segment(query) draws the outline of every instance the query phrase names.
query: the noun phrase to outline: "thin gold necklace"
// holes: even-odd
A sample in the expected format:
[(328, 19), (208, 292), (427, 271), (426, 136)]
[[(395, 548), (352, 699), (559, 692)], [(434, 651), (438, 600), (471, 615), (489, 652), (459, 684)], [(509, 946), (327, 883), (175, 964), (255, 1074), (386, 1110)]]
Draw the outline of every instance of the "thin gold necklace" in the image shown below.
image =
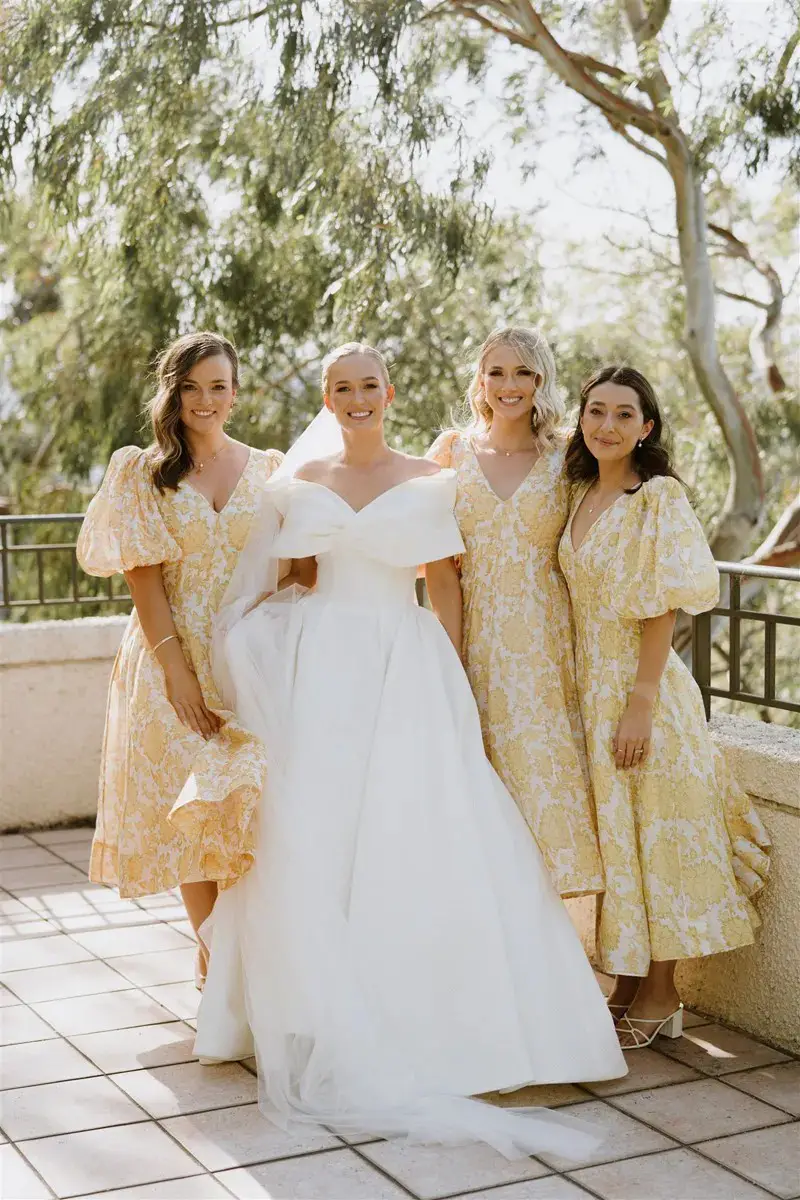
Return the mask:
[(215, 453), (209, 459), (196, 463), (193, 467), (193, 473), (200, 474), (209, 465), (214, 462), (224, 449), (226, 449), (229, 443), (226, 440)]

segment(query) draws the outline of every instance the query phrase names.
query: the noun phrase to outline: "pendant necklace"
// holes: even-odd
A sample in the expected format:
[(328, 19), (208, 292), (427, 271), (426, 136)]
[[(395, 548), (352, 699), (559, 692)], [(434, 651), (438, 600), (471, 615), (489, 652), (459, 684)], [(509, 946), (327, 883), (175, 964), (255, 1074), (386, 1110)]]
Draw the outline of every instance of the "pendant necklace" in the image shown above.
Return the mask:
[(199, 462), (193, 466), (193, 473), (199, 474), (204, 470), (206, 466), (211, 464), (228, 445), (226, 440), (220, 447), (211, 457), (204, 461)]

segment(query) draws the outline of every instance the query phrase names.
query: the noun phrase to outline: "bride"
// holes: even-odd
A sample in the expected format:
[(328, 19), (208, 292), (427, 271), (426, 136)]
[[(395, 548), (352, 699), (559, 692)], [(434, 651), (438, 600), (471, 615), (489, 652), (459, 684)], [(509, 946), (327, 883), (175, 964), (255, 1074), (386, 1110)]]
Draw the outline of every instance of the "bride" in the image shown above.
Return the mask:
[[(545, 1150), (577, 1156), (597, 1141), (584, 1124), (543, 1109), (510, 1111), (469, 1098), (480, 1093), (538, 1083), (608, 1079), (626, 1073), (611, 1017), (562, 902), (554, 890), (524, 820), (484, 755), (477, 710), (457, 653), (459, 618), (445, 618), (449, 630), (415, 601), (417, 564), (428, 563), (431, 590), (441, 596), (458, 583), (451, 557), (464, 550), (453, 514), (455, 473), (388, 448), (383, 416), (394, 395), (381, 355), (355, 342), (331, 353), (322, 369), (326, 409), (310, 429), (334, 427), (339, 450), (269, 484), (270, 504), (243, 564), (216, 647), (215, 668), (222, 690), (244, 724), (265, 740), (270, 767), (260, 809), (257, 858), (250, 872), (220, 896), (211, 921), (210, 966), (198, 1018), (196, 1051), (205, 1063), (257, 1055), (262, 1109), (276, 1122), (313, 1121), (347, 1131), (438, 1141), (484, 1140), (509, 1156)], [(293, 561), (289, 582), (317, 577), (313, 593), (290, 586), (246, 611), (280, 559)], [(308, 433), (287, 457), (290, 470), (315, 450)], [(460, 604), (442, 604), (442, 612), (460, 613)], [(202, 800), (195, 791), (177, 805)]]

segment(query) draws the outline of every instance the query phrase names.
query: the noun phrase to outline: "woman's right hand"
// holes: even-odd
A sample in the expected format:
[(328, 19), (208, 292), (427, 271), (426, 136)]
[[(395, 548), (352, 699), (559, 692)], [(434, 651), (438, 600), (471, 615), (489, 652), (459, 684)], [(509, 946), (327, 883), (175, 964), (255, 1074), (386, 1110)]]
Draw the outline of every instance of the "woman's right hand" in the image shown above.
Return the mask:
[(206, 706), (197, 676), (184, 660), (182, 665), (174, 665), (165, 670), (166, 689), (168, 698), (180, 720), (183, 724), (207, 740), (215, 735), (221, 727), (220, 719)]

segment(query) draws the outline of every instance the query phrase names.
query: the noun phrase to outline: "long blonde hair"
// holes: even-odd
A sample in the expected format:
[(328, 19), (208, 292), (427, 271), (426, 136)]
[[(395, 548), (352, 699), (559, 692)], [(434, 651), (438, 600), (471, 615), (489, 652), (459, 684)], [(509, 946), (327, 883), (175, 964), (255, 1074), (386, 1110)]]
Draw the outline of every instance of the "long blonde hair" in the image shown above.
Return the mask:
[(486, 432), (491, 426), (493, 413), (485, 397), (483, 378), (487, 357), (497, 346), (509, 346), (517, 353), (524, 364), (541, 377), (542, 381), (535, 393), (531, 419), (532, 428), (541, 447), (553, 445), (556, 431), (565, 419), (566, 408), (556, 386), (556, 366), (550, 347), (541, 332), (531, 327), (504, 327), (495, 330), (486, 338), (479, 350), (476, 366), (465, 397), (471, 416), (470, 429), (475, 432)]
[(194, 465), (181, 418), (180, 386), (196, 364), (206, 358), (224, 354), (231, 363), (233, 389), (237, 389), (239, 381), (239, 363), (237, 353), (232, 343), (221, 335), (205, 330), (184, 335), (173, 342), (159, 355), (156, 365), (158, 386), (156, 394), (146, 407), (152, 429), (153, 441), (148, 450), (153, 482), (162, 494), (167, 488), (176, 490), (181, 479), (191, 471)]
[(321, 381), (323, 395), (327, 395), (329, 391), (330, 370), (335, 363), (346, 357), (353, 355), (363, 355), (372, 358), (378, 364), (379, 372), (386, 386), (390, 386), (388, 367), (383, 355), (376, 349), (368, 344), (354, 341), (343, 344), (330, 351), (324, 358), (322, 362)]

